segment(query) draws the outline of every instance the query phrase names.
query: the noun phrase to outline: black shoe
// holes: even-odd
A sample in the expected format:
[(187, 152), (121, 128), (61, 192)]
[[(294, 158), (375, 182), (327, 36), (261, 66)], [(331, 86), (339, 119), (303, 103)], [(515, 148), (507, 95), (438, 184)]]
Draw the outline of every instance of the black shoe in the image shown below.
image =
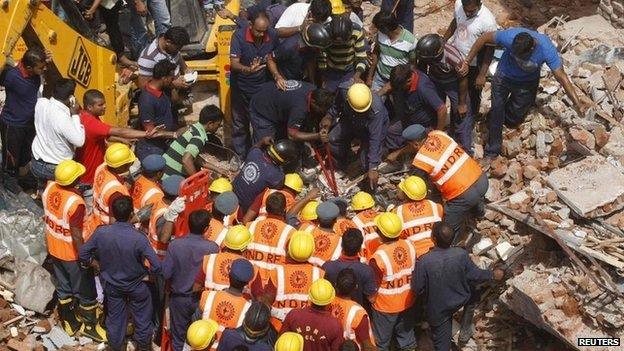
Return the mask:
[(74, 311), (74, 301), (71, 297), (63, 300), (59, 300), (58, 311), (62, 327), (66, 333), (70, 336), (74, 336), (81, 328), (82, 324), (77, 318)]

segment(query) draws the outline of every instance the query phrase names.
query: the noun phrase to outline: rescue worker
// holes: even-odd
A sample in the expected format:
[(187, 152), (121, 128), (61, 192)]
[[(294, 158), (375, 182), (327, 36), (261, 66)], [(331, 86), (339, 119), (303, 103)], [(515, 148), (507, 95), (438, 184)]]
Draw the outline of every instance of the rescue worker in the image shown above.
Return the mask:
[(307, 203), (299, 213), (299, 219), (300, 223), (299, 230), (309, 232), (313, 230), (318, 224), (317, 220), (318, 216), (316, 212), (317, 207), (319, 206), (320, 202), (316, 200), (312, 200)]
[(333, 228), (336, 233), (341, 236), (350, 228), (357, 228), (356, 224), (352, 220), (347, 218), (347, 214), (348, 202), (342, 198), (337, 197), (335, 198), (331, 198), (327, 200), (334, 203), (338, 206), (339, 210), (339, 215), (335, 223)]
[(257, 286), (252, 286), (253, 295), (262, 301), (272, 302), (272, 315), (277, 320), (273, 320), (275, 327), (280, 326), (285, 317), (292, 309), (306, 306), (308, 299), (307, 293), (311, 286), (312, 282), (322, 277), (325, 273), (320, 269), (307, 262), (314, 252), (314, 237), (309, 233), (299, 231), (294, 233), (288, 244), (288, 258), (285, 264), (277, 265), (270, 273), (270, 277), (268, 281), (264, 286), (262, 291), (257, 291)]
[(285, 178), (282, 166), (296, 160), (299, 154), (297, 146), (293, 141), (286, 139), (273, 143), (268, 138), (260, 141), (255, 147), (250, 150), (240, 171), (234, 179), (232, 183), (235, 193), (239, 199), (241, 212), (241, 219), (258, 195), (262, 193), (266, 188), (278, 189), (282, 188)]
[(184, 197), (178, 197), (180, 186), (184, 178), (176, 175), (163, 180), (162, 185), (164, 196), (153, 208), (150, 216), (148, 232), (150, 243), (160, 259), (164, 258), (169, 242), (174, 235), (175, 227), (175, 223), (178, 217), (185, 209), (185, 201)]
[(95, 173), (93, 188), (93, 211), (87, 220), (85, 231), (85, 239), (87, 240), (99, 225), (106, 225), (112, 223), (110, 206), (115, 199), (120, 196), (130, 196), (129, 191), (125, 184), (125, 179), (132, 165), (136, 159), (135, 155), (127, 145), (120, 143), (113, 143), (106, 149), (105, 156), (105, 162), (98, 167)]
[[(427, 321), (431, 328), (434, 347), (436, 351), (451, 351), (452, 327), (452, 317), (454, 313), (471, 301), (478, 301), (479, 299), (472, 295), (475, 284), (494, 279), (499, 280), (503, 279), (504, 273), (501, 269), (487, 270), (479, 269), (470, 258), (468, 254), (463, 248), (451, 247), (454, 236), (454, 229), (443, 223), (436, 223), (432, 230), (432, 237), (435, 247), (419, 259), (413, 274), (411, 285), (413, 292), (425, 300)], [(472, 331), (464, 338), (465, 331), (469, 325), (461, 325), (460, 340), (469, 341)], [(464, 315), (475, 310), (467, 311), (465, 306)]]
[(334, 260), (339, 258), (341, 251), (341, 236), (336, 233), (333, 228), (339, 213), (339, 208), (333, 202), (325, 201), (318, 206), (316, 210), (318, 218), (318, 226), (316, 226), (310, 231), (314, 238), (315, 244), (315, 250), (309, 262), (321, 268), (326, 261)]
[(302, 178), (296, 173), (289, 173), (285, 175), (284, 181), (284, 185), (280, 190), (267, 188), (262, 194), (258, 196), (243, 218), (243, 223), (247, 223), (257, 218), (266, 217), (267, 213), (266, 208), (266, 203), (268, 198), (272, 193), (279, 192), (285, 196), (286, 200), (286, 211), (288, 212), (293, 206), (295, 204), (297, 195), (303, 190), (304, 184)]
[(202, 261), (204, 256), (219, 252), (219, 248), (214, 242), (202, 239), (202, 235), (209, 226), (210, 214), (205, 210), (197, 210), (190, 213), (188, 218), (189, 234), (170, 242), (162, 267), (163, 279), (170, 281), (169, 316), (169, 326), (172, 338), (173, 350), (182, 351), (184, 344), (186, 331), (190, 325), (198, 303), (198, 295), (193, 292), (194, 279), (201, 268)]
[(435, 223), (442, 220), (444, 213), (442, 205), (436, 203), (430, 200), (425, 199), (427, 192), (427, 186), (423, 179), (416, 176), (411, 176), (402, 180), (398, 185), (397, 200), (404, 202), (391, 211), (397, 214), (403, 224), (403, 228), (401, 234), (401, 239), (409, 240), (415, 246), (417, 258), (429, 251), (433, 244), (431, 240), (431, 229)]
[(338, 274), (345, 269), (351, 269), (355, 273), (357, 280), (356, 288), (352, 290), (350, 294), (351, 298), (360, 305), (363, 306), (369, 310), (370, 302), (377, 291), (378, 287), (373, 269), (368, 264), (361, 262), (359, 254), (363, 243), (363, 238), (362, 233), (359, 229), (349, 228), (342, 236), (341, 246), (342, 250), (341, 255), (338, 259), (325, 262), (322, 267), (325, 272), (325, 279), (329, 280), (332, 284), (336, 286), (338, 278)]
[(275, 345), (275, 351), (304, 351), (304, 340), (302, 335), (295, 332), (286, 332), (281, 334), (278, 339)]
[(386, 137), (386, 131), (388, 127), (388, 113), (380, 98), (377, 94), (372, 94), (370, 88), (362, 83), (354, 83), (349, 81), (341, 84), (334, 104), (321, 124), (322, 128), (331, 124), (327, 119), (332, 120), (334, 125), (329, 134), (329, 140), (331, 147), (331, 151), (335, 157), (338, 168), (342, 169), (347, 168), (352, 139), (359, 139), (361, 144), (359, 154), (360, 165), (367, 173), (370, 188), (375, 190), (379, 176), (377, 168), (382, 161), (383, 143)]
[(238, 200), (233, 192), (229, 191), (221, 194), (216, 198), (213, 206), (212, 215), (209, 226), (204, 234), (204, 238), (215, 242), (218, 246), (222, 246), (223, 241), (226, 235), (228, 228), (234, 224), (229, 219), (235, 217), (235, 213), (238, 208)]
[(197, 291), (205, 289), (216, 291), (226, 289), (229, 283), (229, 272), (232, 262), (238, 259), (244, 258), (243, 254), (249, 244), (253, 239), (251, 234), (245, 226), (241, 225), (237, 225), (228, 229), (223, 243), (223, 247), (220, 252), (204, 256), (201, 268), (196, 276), (195, 281), (194, 290)]
[(223, 177), (219, 177), (211, 181), (209, 188), (208, 201), (206, 208), (208, 211), (212, 212), (212, 206), (217, 196), (225, 192), (229, 192), (233, 191), (233, 187), (229, 179)]
[(472, 155), (472, 133), (474, 122), (473, 114), (470, 104), (468, 81), (468, 77), (460, 72), (463, 61), (463, 55), (456, 47), (449, 43), (445, 43), (439, 34), (427, 34), (418, 40), (416, 50), (419, 66), (426, 70), (430, 78), (436, 86), (437, 92), (443, 101), (450, 100), (451, 110), (450, 133), (468, 153)]
[[(136, 229), (130, 222), (133, 215), (133, 206), (131, 196), (121, 195), (114, 199), (111, 204), (111, 213), (114, 218), (113, 224), (99, 226), (88, 241), (81, 247), (79, 257), (84, 269), (92, 264), (94, 259), (99, 262), (100, 276), (103, 281), (104, 294), (107, 304), (105, 322), (109, 346), (113, 351), (122, 350), (126, 333), (129, 309), (134, 322), (134, 334), (133, 338), (137, 346), (137, 350), (150, 350), (153, 330), (152, 319), (153, 310), (150, 292), (144, 279), (150, 273), (159, 274), (161, 270), (161, 264), (145, 235)], [(149, 272), (144, 263), (146, 258), (149, 263)]]
[(405, 141), (402, 136), (402, 131), (410, 125), (415, 124), (419, 124), (427, 128), (443, 130), (447, 119), (447, 108), (445, 103), (439, 96), (435, 85), (429, 77), (423, 72), (417, 69), (413, 69), (411, 65), (405, 64), (394, 66), (390, 73), (390, 88), (387, 87), (383, 89), (391, 89), (394, 117), (389, 125), (385, 144), (386, 148), (392, 151), (399, 149), (405, 146)]
[(413, 305), (415, 301), (415, 296), (409, 288), (411, 276), (416, 260), (416, 254), (415, 249), (411, 243), (400, 238), (402, 226), (400, 218), (395, 213), (385, 212), (374, 218), (379, 229), (381, 244), (377, 249), (369, 262), (376, 275), (376, 281), (380, 283), (377, 293), (373, 298), (371, 315), (373, 322), (373, 332), (378, 350), (390, 350), (391, 339), (396, 338), (398, 344), (396, 349), (403, 350), (413, 350), (416, 346), (416, 340), (414, 332), (415, 322)]
[(546, 63), (556, 79), (564, 89), (568, 97), (572, 102), (582, 118), (589, 106), (585, 101), (580, 99), (573, 85), (565, 71), (559, 53), (548, 36), (525, 28), (508, 28), (510, 29), (488, 32), (482, 35), (476, 41), (465, 59), (461, 70), (466, 75), (469, 70), (469, 64), (486, 45), (503, 46), (505, 50), (497, 66), (496, 72), (492, 80), (492, 107), (490, 113), (488, 132), (488, 141), (484, 151), (486, 156), (490, 161), (501, 153), (503, 124), (514, 129), (523, 122), (529, 110), (535, 103), (540, 77), (541, 66)]
[(260, 90), (251, 98), (249, 110), (251, 125), (254, 131), (253, 138), (256, 142), (267, 136), (276, 139), (288, 138), (298, 142), (306, 142), (323, 140), (327, 142), (327, 134), (323, 135), (319, 132), (305, 132), (307, 121), (320, 121), (332, 104), (334, 95), (322, 88), (317, 88), (311, 83), (293, 80), (287, 81), (283, 79), (270, 82), (260, 85)]
[(364, 251), (363, 254), (367, 259), (371, 257), (379, 243), (379, 237), (377, 233), (377, 228), (374, 220), (379, 213), (375, 208), (375, 199), (368, 193), (361, 191), (352, 196), (351, 207), (355, 214), (352, 220), (356, 226), (362, 233), (364, 237), (363, 247)]
[(351, 294), (357, 287), (357, 278), (353, 270), (349, 268), (345, 268), (339, 272), (335, 285), (336, 296), (330, 306), (330, 310), (333, 316), (340, 321), (343, 328), (345, 339), (356, 341), (360, 349), (364, 351), (371, 351), (376, 350), (372, 336), (372, 331), (368, 314), (365, 309), (351, 298)]
[(210, 349), (216, 349), (218, 345), (222, 332), (227, 328), (236, 328), (242, 325), (244, 317), (251, 304), (243, 295), (243, 290), (253, 277), (254, 271), (252, 264), (246, 259), (239, 258), (232, 262), (229, 273), (229, 287), (224, 290), (216, 291), (204, 291), (201, 295), (199, 306), (199, 311), (202, 319), (211, 319), (216, 321), (219, 326), (216, 336), (216, 340)]
[(286, 246), (291, 235), (295, 232), (294, 228), (285, 222), (285, 209), (286, 203), (285, 196), (281, 193), (277, 192), (270, 195), (267, 200), (267, 217), (263, 219), (259, 219), (246, 224), (253, 236), (253, 241), (249, 245), (245, 254), (248, 259), (256, 261), (257, 265), (266, 269), (274, 268), (275, 266), (286, 262)]
[[(152, 209), (164, 196), (160, 183), (165, 165), (165, 159), (160, 155), (153, 154), (146, 157), (141, 164), (141, 174), (135, 181), (131, 189), (131, 195), (133, 199), (134, 212), (136, 213), (146, 206), (151, 206)], [(146, 232), (148, 228), (149, 216), (142, 221), (141, 219), (142, 227)]]
[(288, 332), (297, 332), (302, 334), (304, 341), (303, 351), (330, 350), (337, 351), (344, 340), (343, 335), (343, 329), (338, 319), (334, 318), (330, 312), (330, 305), (333, 301), (335, 297), (335, 290), (329, 281), (321, 278), (315, 280), (310, 284), (309, 293), (307, 297), (311, 304), (306, 307), (303, 306), (292, 310), (288, 313), (280, 330), (280, 334)]
[(84, 243), (83, 234), (83, 223), (86, 212), (86, 205), (76, 188), (82, 175), (87, 171), (84, 166), (72, 160), (65, 160), (58, 164), (55, 170), (55, 181), (48, 183), (42, 195), (45, 225), (44, 230), (48, 252), (51, 258), (56, 284), (56, 293), (59, 301), (58, 312), (62, 327), (68, 335), (72, 336), (79, 332), (83, 335), (99, 342), (106, 342), (106, 333), (99, 324), (96, 314), (97, 306), (95, 282), (92, 268), (81, 269), (78, 260), (79, 252)]
[(251, 145), (251, 136), (249, 130), (249, 113), (250, 101), (253, 95), (260, 91), (262, 84), (268, 81), (267, 63), (267, 57), (274, 51), (278, 44), (277, 34), (275, 29), (269, 27), (269, 20), (264, 12), (258, 12), (251, 20), (249, 25), (242, 26), (232, 36), (230, 50), (232, 95), (232, 140), (236, 153), (242, 158), (246, 157)]
[(395, 157), (405, 153), (416, 153), (412, 165), (422, 173), (426, 173), (436, 185), (445, 201), (443, 221), (451, 226), (455, 233), (455, 240), (459, 241), (459, 234), (464, 235), (464, 223), (468, 214), (473, 214), (477, 217), (484, 215), (484, 197), (488, 187), (487, 175), (482, 171), (478, 163), (465, 152), (453, 139), (443, 132), (439, 131), (432, 131), (427, 134), (426, 130), (420, 125), (412, 125), (403, 131), (403, 136), (408, 142), (408, 146), (395, 152)]
[(187, 342), (191, 348), (191, 350), (204, 350), (210, 348), (213, 343), (214, 343), (216, 334), (218, 329), (218, 325), (215, 321), (210, 319), (206, 320), (201, 319), (194, 322), (190, 325), (186, 333), (186, 338)]
[(236, 328), (226, 328), (222, 333), (217, 351), (227, 351), (234, 350), (238, 347), (245, 347), (250, 351), (273, 351), (272, 342), (277, 336), (275, 332), (271, 329), (270, 320), (270, 307), (264, 303), (257, 301), (253, 301), (246, 313), (242, 325)]

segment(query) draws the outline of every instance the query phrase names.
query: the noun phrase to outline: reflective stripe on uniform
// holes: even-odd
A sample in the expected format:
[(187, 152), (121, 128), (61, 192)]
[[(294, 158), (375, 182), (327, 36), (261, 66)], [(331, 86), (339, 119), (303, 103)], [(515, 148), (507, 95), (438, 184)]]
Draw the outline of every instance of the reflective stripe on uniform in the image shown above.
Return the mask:
[(151, 197), (160, 193), (160, 190), (154, 187), (152, 187), (144, 194), (140, 201), (140, 204), (141, 208), (147, 205), (147, 202)]
[[(460, 157), (457, 162), (454, 163), (440, 179), (436, 180), (436, 185), (441, 186), (447, 182), (464, 164), (469, 158), (468, 154), (464, 152)], [(443, 160), (446, 161), (446, 159)]]
[(356, 316), (358, 312), (358, 311), (363, 310), (363, 308), (357, 305), (352, 305), (347, 315), (346, 322), (345, 320), (345, 325), (343, 326), (344, 330), (344, 335), (345, 339), (355, 340), (356, 336), (353, 330), (353, 329), (352, 325)]

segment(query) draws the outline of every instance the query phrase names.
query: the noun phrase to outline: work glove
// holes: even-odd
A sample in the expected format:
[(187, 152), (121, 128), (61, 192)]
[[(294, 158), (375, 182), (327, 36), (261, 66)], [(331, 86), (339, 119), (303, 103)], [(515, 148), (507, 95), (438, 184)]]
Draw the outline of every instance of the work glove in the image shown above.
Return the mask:
[(168, 208), (163, 215), (163, 217), (166, 221), (171, 222), (175, 222), (179, 215), (180, 214), (184, 211), (185, 207), (185, 197), (177, 197), (169, 206)]

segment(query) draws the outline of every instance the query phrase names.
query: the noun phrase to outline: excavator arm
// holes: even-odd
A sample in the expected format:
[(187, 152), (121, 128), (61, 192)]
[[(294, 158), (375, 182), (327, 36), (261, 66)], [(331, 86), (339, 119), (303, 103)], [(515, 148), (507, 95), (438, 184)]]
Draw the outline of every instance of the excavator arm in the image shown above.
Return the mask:
[(2, 54), (0, 56), (0, 67), (4, 67), (7, 63), (7, 59), (11, 56), (20, 38), (24, 40), (27, 46), (39, 46), (52, 52), (53, 67), (50, 67), (51, 75), (47, 84), (54, 84), (54, 80), (60, 77), (73, 79), (77, 82), (76, 97), (80, 103), (85, 92), (90, 89), (98, 89), (104, 94), (108, 107), (103, 119), (106, 123), (116, 126), (126, 126), (128, 118), (130, 86), (116, 86), (116, 56), (114, 52), (95, 43), (79, 33), (59, 18), (49, 9), (37, 0), (0, 0), (0, 29)]

